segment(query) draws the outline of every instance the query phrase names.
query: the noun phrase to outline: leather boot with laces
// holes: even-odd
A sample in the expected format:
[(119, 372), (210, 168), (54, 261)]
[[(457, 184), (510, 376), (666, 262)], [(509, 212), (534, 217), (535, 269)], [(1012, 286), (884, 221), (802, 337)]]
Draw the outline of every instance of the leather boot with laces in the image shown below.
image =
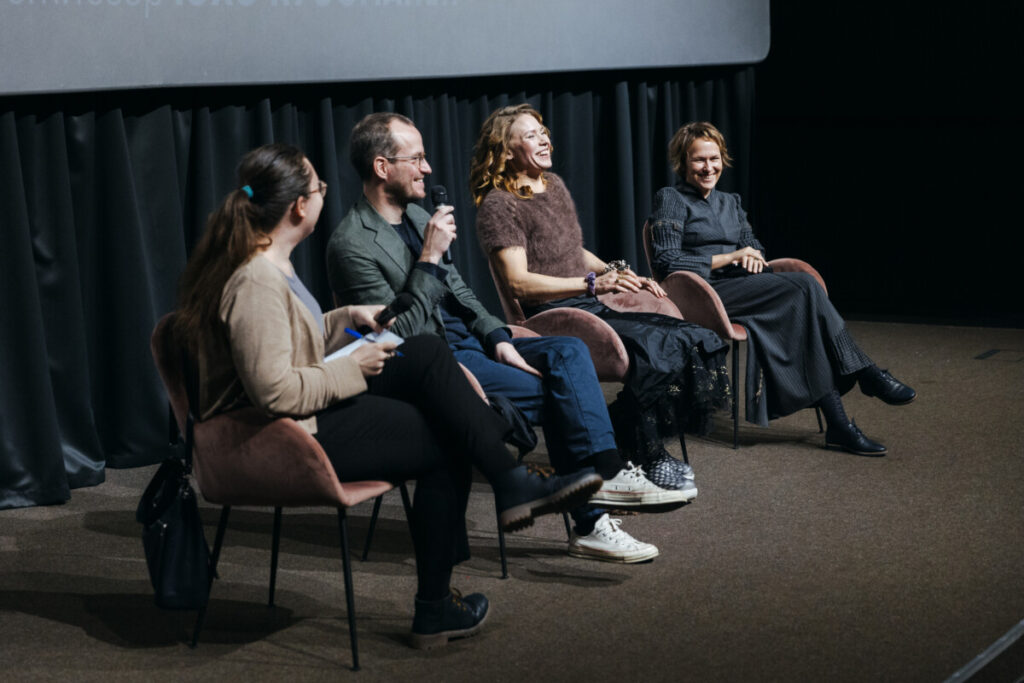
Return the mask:
[(602, 487), (603, 479), (595, 473), (577, 473), (569, 475), (554, 475), (545, 477), (522, 466), (518, 466), (500, 474), (491, 481), (494, 492), (501, 525), (506, 532), (519, 530), (531, 526), (535, 518), (547, 514), (567, 511), (586, 503), (593, 493)]
[(859, 455), (871, 457), (884, 456), (887, 452), (887, 448), (882, 444), (874, 441), (864, 435), (852, 419), (847, 424), (834, 425), (830, 423), (826, 431), (826, 448), (834, 450), (842, 450)]
[(412, 629), (411, 646), (417, 649), (431, 649), (444, 646), (452, 639), (468, 637), (479, 631), (486, 619), (488, 612), (488, 600), (483, 594), (475, 593), (464, 597), (455, 589), (451, 589), (448, 595), (439, 600), (426, 601), (415, 598), (415, 611)]
[(870, 397), (876, 397), (890, 405), (904, 405), (913, 401), (916, 397), (916, 391), (909, 386), (893, 377), (887, 370), (878, 368), (874, 366), (870, 366), (858, 373), (858, 380), (862, 393)]

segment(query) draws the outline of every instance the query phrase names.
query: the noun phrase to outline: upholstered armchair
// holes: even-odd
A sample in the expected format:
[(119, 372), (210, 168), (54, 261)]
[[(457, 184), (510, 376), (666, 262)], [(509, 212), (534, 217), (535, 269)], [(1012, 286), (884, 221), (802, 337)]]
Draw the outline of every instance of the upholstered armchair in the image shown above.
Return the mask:
[[(170, 313), (158, 322), (151, 338), (151, 351), (168, 396), (174, 418), (192, 456), (194, 479), (205, 501), (223, 506), (211, 558), (211, 576), (216, 576), (216, 570), (231, 507), (237, 505), (274, 507), (274, 519), (268, 604), (273, 607), (282, 511), (283, 507), (328, 506), (337, 509), (350, 638), (354, 671), (359, 669), (357, 639), (346, 509), (390, 490), (394, 485), (385, 481), (340, 482), (329, 460), (317, 440), (290, 418), (271, 418), (254, 408), (246, 408), (218, 415), (201, 422), (194, 420), (186, 379), (187, 370), (183, 350), (174, 340), (173, 327), (174, 314)], [(203, 607), (197, 618), (191, 646), (196, 646), (206, 611)]]
[[(624, 345), (616, 333), (606, 322), (589, 312), (573, 308), (562, 308), (545, 311), (527, 318), (518, 300), (511, 291), (506, 282), (496, 274), (492, 264), (491, 273), (507, 322), (527, 329), (540, 336), (574, 336), (579, 338), (588, 346), (598, 377), (602, 381), (624, 381), (629, 367), (629, 359)], [(682, 318), (682, 314), (674, 304), (666, 298), (658, 298), (648, 292), (618, 293), (599, 297), (602, 303), (615, 310), (659, 313)]]
[[(724, 340), (732, 341), (733, 431), (733, 449), (738, 448), (739, 404), (740, 389), (738, 380), (739, 362), (739, 343), (747, 340), (747, 330), (741, 325), (731, 322), (718, 295), (708, 282), (695, 273), (687, 271), (676, 271), (671, 273), (659, 283), (682, 314), (687, 320), (712, 330)], [(805, 272), (811, 274), (827, 293), (827, 288), (821, 276), (810, 264), (796, 258), (779, 258), (768, 262), (775, 272)], [(651, 227), (648, 221), (643, 228), (643, 244), (649, 267), (653, 261)], [(823, 431), (820, 411), (816, 408), (819, 431)]]

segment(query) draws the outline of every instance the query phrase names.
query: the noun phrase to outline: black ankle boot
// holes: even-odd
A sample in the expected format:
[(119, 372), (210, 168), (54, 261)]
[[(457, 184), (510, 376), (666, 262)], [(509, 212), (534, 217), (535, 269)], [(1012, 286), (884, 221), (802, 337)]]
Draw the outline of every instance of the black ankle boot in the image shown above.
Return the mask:
[(857, 376), (862, 393), (870, 397), (877, 397), (889, 405), (903, 405), (912, 402), (916, 397), (916, 391), (909, 386), (896, 379), (887, 371), (872, 365), (860, 371)]
[(884, 456), (887, 452), (887, 448), (882, 444), (874, 441), (865, 436), (851, 418), (849, 423), (837, 425), (829, 423), (826, 433), (826, 447), (835, 450), (842, 450), (859, 455), (873, 457)]
[(411, 644), (416, 649), (431, 649), (445, 646), (450, 639), (468, 637), (479, 631), (486, 619), (489, 604), (487, 598), (479, 592), (463, 597), (457, 590), (453, 589), (444, 599), (429, 601), (415, 599), (415, 611), (412, 629)]
[(515, 531), (531, 526), (535, 517), (557, 512), (564, 512), (583, 504), (603, 485), (603, 479), (596, 473), (579, 473), (570, 475), (545, 477), (527, 470), (526, 466), (518, 466), (501, 474), (491, 482), (501, 525), (505, 531)]

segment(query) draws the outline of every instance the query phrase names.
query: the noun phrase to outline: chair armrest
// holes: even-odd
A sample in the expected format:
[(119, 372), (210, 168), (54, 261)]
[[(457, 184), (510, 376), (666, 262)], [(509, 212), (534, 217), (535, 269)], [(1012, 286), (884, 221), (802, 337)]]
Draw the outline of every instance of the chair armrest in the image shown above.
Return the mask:
[(520, 325), (511, 324), (507, 326), (510, 330), (513, 338), (531, 338), (541, 336), (536, 332)]
[(654, 313), (679, 318), (684, 317), (681, 311), (668, 297), (660, 298), (645, 290), (638, 292), (623, 292), (603, 294), (598, 297), (603, 304), (614, 310), (621, 312), (635, 312)]
[(471, 371), (459, 362), (459, 366), (470, 385), (481, 399), (486, 403), (489, 403), (487, 396), (479, 381)]
[(628, 370), (629, 360), (625, 347), (615, 331), (603, 320), (591, 313), (578, 309), (567, 307), (548, 310), (533, 316), (524, 322), (524, 326), (536, 333), (545, 336), (574, 336), (580, 338), (588, 347), (598, 378), (602, 381), (623, 381)]
[(811, 274), (817, 281), (827, 295), (828, 291), (823, 279), (817, 270), (808, 263), (802, 260), (794, 258), (778, 258), (768, 262), (775, 272), (803, 272)]
[(703, 278), (689, 271), (675, 271), (659, 283), (686, 320), (710, 329), (726, 340), (746, 340), (746, 332), (742, 327), (731, 323), (719, 296)]

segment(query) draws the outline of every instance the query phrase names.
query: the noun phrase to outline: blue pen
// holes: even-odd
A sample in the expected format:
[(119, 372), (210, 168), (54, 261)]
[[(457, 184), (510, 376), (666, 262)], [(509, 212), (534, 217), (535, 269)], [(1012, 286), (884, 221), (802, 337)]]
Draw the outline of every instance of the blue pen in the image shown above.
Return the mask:
[[(361, 339), (365, 336), (357, 331), (347, 327), (343, 329), (346, 333), (352, 336), (357, 339)], [(402, 353), (396, 349), (395, 353), (397, 357), (404, 357)], [(367, 340), (374, 344), (374, 340)]]

